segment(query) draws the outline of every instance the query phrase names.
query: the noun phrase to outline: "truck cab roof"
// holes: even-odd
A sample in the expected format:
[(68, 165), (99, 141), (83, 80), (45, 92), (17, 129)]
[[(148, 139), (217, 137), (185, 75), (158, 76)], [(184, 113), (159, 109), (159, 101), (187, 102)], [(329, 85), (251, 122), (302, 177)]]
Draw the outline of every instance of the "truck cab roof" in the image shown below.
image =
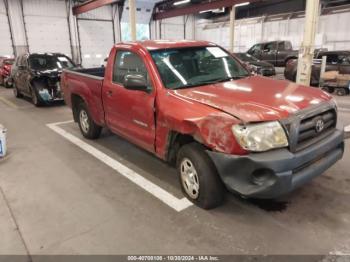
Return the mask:
[(181, 48), (191, 47), (206, 46), (216, 46), (213, 43), (205, 41), (180, 40), (147, 40), (143, 41), (129, 42), (121, 43), (117, 44), (116, 47), (121, 46), (137, 46), (142, 47), (148, 50), (158, 50), (162, 49)]

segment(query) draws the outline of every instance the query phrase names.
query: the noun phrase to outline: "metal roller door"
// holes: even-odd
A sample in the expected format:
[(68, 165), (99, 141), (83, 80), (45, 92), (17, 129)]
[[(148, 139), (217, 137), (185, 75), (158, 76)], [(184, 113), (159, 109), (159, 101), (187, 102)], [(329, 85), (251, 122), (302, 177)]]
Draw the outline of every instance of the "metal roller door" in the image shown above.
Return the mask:
[(41, 53), (48, 52), (59, 52), (65, 54), (70, 57), (71, 53), (69, 31), (65, 1), (51, 0), (27, 0), (23, 2), (23, 9), (25, 25), (28, 40), (29, 50), (32, 53), (37, 52)]
[(4, 4), (3, 0), (0, 0), (0, 56), (13, 56), (13, 50), (11, 38), (10, 29), (6, 12), (5, 4)]
[(102, 65), (105, 58), (108, 57), (110, 51), (114, 43), (113, 25), (112, 21), (88, 20), (78, 19), (78, 27), (82, 60), (82, 65), (85, 67), (99, 67)]

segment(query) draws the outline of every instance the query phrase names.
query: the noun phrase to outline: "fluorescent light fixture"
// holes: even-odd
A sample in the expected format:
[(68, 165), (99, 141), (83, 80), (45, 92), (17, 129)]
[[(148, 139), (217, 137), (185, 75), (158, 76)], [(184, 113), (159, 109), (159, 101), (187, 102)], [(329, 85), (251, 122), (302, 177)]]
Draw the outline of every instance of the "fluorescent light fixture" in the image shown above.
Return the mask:
[(250, 4), (250, 2), (244, 2), (242, 3), (240, 3), (233, 6), (237, 7), (246, 6)]
[(190, 0), (184, 0), (180, 1), (174, 2), (173, 6), (174, 4), (175, 6), (185, 4), (190, 2)]

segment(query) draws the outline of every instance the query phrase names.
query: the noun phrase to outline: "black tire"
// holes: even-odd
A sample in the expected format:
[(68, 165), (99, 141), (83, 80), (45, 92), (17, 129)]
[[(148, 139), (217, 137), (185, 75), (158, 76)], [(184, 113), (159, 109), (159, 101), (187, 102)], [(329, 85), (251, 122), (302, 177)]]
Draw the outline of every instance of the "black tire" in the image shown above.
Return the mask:
[[(181, 188), (185, 196), (196, 205), (204, 209), (211, 209), (219, 206), (223, 203), (226, 191), (226, 190), (219, 176), (215, 165), (205, 151), (204, 147), (197, 143), (193, 143), (182, 146), (179, 151), (177, 157), (177, 166)], [(194, 177), (193, 181), (197, 181), (198, 185), (198, 192), (192, 191), (188, 187), (185, 179), (187, 175), (183, 175), (185, 172), (185, 166), (188, 166), (189, 161), (193, 165), (196, 174)], [(193, 192), (191, 196), (187, 191)]]
[(87, 107), (84, 102), (81, 102), (78, 107), (77, 113), (78, 115), (78, 122), (80, 130), (82, 134), (85, 138), (93, 140), (99, 138), (100, 135), (102, 130), (102, 127), (96, 124), (91, 117)]
[(37, 107), (39, 107), (43, 105), (43, 103), (39, 96), (35, 90), (35, 88), (31, 87), (31, 99), (33, 104)]
[(341, 96), (345, 96), (347, 94), (347, 90), (344, 88), (337, 88), (336, 91), (336, 95)]
[(5, 88), (10, 88), (13, 86), (9, 84), (9, 80), (6, 81), (4, 81), (4, 84)]
[(16, 98), (22, 98), (23, 96), (19, 90), (18, 89), (16, 85), (14, 83), (13, 86), (13, 92)]
[(325, 86), (320, 89), (328, 93), (333, 93), (334, 91), (334, 87), (331, 87)]

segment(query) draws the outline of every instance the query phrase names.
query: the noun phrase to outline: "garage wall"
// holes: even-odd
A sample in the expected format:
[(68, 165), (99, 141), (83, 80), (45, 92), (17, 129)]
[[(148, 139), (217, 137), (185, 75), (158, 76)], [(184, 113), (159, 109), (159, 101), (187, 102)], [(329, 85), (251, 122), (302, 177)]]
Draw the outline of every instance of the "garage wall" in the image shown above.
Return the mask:
[[(295, 49), (299, 49), (303, 38), (304, 30), (304, 16), (286, 20), (282, 20), (278, 18), (268, 18), (260, 17), (252, 19), (245, 19), (237, 20), (235, 26), (235, 52), (245, 52), (254, 44), (262, 41), (285, 40), (290, 40)], [(327, 48), (330, 50), (335, 50), (350, 49), (350, 31), (347, 27), (350, 20), (350, 12), (345, 13), (322, 15), (320, 18), (318, 32), (316, 36), (316, 48)], [(214, 24), (210, 21), (201, 19), (196, 21), (196, 39), (211, 41), (215, 42), (226, 48), (229, 48), (229, 27), (228, 22), (223, 22)]]
[(190, 39), (195, 39), (194, 25), (196, 22), (195, 16), (191, 15), (187, 16), (182, 16), (164, 19), (156, 21), (151, 21), (151, 39), (165, 39), (169, 40)]
[(11, 38), (10, 28), (9, 26), (7, 14), (4, 1), (0, 0), (0, 56), (13, 56), (13, 48)]
[(59, 52), (70, 56), (72, 55), (71, 48), (66, 5), (65, 1), (39, 0), (25, 0), (23, 3), (23, 11), (26, 33), (30, 52)]
[(86, 13), (84, 13), (78, 16), (77, 20), (79, 36), (79, 42), (81, 50), (82, 62), (83, 67), (98, 67), (102, 65), (104, 60), (108, 55), (114, 43), (114, 31), (112, 15), (112, 6), (105, 6)]

